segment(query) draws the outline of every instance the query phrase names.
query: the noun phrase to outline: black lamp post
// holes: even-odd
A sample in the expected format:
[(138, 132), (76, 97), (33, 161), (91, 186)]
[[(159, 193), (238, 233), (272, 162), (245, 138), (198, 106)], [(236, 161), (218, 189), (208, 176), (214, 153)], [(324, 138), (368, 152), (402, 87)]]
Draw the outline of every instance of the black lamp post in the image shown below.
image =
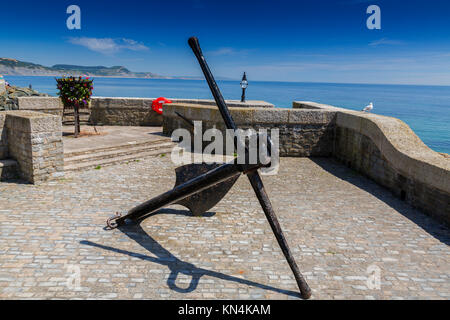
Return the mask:
[(246, 77), (246, 73), (244, 72), (242, 79), (240, 83), (240, 85), (242, 89), (242, 91), (241, 102), (245, 102), (245, 91), (248, 86), (248, 82)]

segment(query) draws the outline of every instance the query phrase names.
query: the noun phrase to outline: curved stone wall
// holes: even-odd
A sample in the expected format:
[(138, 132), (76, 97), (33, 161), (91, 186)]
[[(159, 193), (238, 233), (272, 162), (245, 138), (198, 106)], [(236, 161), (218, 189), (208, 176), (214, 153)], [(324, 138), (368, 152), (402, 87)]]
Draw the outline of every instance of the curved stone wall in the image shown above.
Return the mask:
[(388, 188), (396, 195), (409, 203), (450, 226), (450, 159), (432, 150), (424, 144), (410, 128), (407, 124), (398, 119), (390, 117), (356, 111), (308, 102), (294, 102), (293, 107), (302, 109), (309, 108), (332, 111), (336, 112), (333, 156), (348, 166), (369, 177), (378, 183)]

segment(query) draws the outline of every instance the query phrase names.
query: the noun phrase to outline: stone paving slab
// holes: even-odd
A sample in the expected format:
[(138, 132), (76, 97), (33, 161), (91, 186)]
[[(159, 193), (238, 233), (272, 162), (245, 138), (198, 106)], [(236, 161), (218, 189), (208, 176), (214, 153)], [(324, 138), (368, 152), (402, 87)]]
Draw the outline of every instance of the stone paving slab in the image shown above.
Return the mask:
[(170, 141), (170, 138), (162, 136), (162, 127), (128, 126), (86, 126), (81, 126), (81, 132), (93, 133), (97, 130), (98, 135), (87, 136), (76, 138), (73, 137), (74, 126), (63, 126), (63, 136), (64, 152), (65, 154), (76, 152), (94, 150), (104, 148), (110, 148), (115, 146), (163, 140)]
[[(213, 209), (202, 217), (195, 217), (179, 206), (173, 206), (149, 217), (140, 223), (111, 231), (103, 230), (106, 218), (117, 211), (123, 211), (172, 187), (175, 182), (174, 167), (166, 155), (84, 172), (68, 173), (66, 178), (37, 186), (17, 183), (0, 183), (0, 299), (21, 298), (141, 299), (298, 299), (296, 283), (246, 178), (241, 177), (228, 195)], [(313, 290), (313, 299), (450, 299), (450, 230), (390, 195), (388, 191), (330, 159), (282, 158), (279, 175), (262, 177), (298, 264)], [(378, 270), (381, 278), (380, 289), (370, 285)]]

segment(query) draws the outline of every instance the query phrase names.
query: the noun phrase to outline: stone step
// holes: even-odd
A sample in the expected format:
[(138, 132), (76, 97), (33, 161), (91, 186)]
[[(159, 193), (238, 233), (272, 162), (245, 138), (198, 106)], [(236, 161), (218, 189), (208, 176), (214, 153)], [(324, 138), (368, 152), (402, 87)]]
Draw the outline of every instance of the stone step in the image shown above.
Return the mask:
[(16, 179), (19, 177), (18, 174), (18, 165), (17, 161), (10, 159), (1, 159), (0, 162), (0, 181), (3, 181), (12, 179)]
[(87, 149), (80, 150), (64, 153), (64, 158), (70, 158), (81, 155), (87, 155), (85, 154), (91, 155), (97, 153), (118, 150), (124, 150), (124, 149), (140, 147), (147, 146), (149, 147), (153, 145), (158, 145), (162, 143), (170, 143), (175, 144), (171, 142), (171, 138), (163, 137), (157, 140), (145, 141), (135, 141), (129, 142), (125, 144), (116, 145), (91, 149)]
[[(69, 122), (63, 122), (61, 123), (65, 126), (73, 126), (76, 124), (72, 121), (73, 122), (67, 121)], [(80, 119), (80, 125), (82, 126), (86, 125), (90, 125), (91, 123), (88, 121), (81, 121)], [(82, 131), (82, 128), (81, 129)]]
[[(68, 119), (64, 117), (61, 124), (69, 126), (74, 125), (74, 120), (75, 119), (71, 118)], [(80, 117), (80, 124), (88, 124), (89, 122), (89, 117), (84, 118)]]
[(163, 154), (168, 154), (172, 152), (173, 146), (166, 148), (161, 148), (149, 151), (137, 153), (116, 157), (95, 160), (65, 165), (64, 168), (66, 172), (71, 171), (77, 171), (90, 169), (99, 167), (100, 166), (102, 167), (119, 163), (141, 159), (147, 157), (153, 156), (157, 156)]
[(171, 142), (160, 142), (162, 143), (142, 144), (135, 146), (129, 146), (127, 145), (122, 148), (116, 148), (108, 150), (99, 151), (97, 150), (87, 153), (77, 155), (67, 156), (65, 154), (64, 164), (68, 165), (77, 163), (88, 162), (99, 160), (112, 158), (116, 158), (129, 155), (138, 154), (161, 149), (174, 148), (175, 144)]
[[(72, 110), (70, 111), (64, 111), (63, 114), (65, 116), (74, 116), (74, 111)], [(86, 110), (82, 111), (80, 111), (77, 113), (81, 116), (82, 115), (90, 115), (91, 113), (90, 111)]]
[[(90, 116), (90, 114), (80, 114), (79, 117), (81, 119), (88, 119)], [(73, 120), (74, 118), (74, 116), (72, 115), (63, 115), (63, 119)]]
[[(72, 115), (63, 115), (62, 120), (63, 125), (74, 125), (74, 116)], [(86, 123), (88, 123), (90, 118), (90, 114), (81, 114), (80, 113), (79, 118), (81, 124)]]
[[(63, 118), (62, 123), (63, 121), (63, 125), (72, 125), (74, 123), (74, 119), (69, 119)], [(83, 122), (89, 122), (89, 117), (85, 118), (81, 118), (80, 116), (80, 123)]]

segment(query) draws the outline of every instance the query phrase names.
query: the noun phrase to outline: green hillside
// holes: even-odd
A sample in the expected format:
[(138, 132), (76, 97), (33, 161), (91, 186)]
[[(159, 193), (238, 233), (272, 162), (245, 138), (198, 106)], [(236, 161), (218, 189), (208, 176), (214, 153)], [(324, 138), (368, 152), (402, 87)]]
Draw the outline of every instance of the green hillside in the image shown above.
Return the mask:
[(51, 67), (47, 67), (42, 65), (8, 58), (0, 58), (0, 74), (11, 75), (52, 75), (56, 76), (67, 75), (85, 75), (89, 76), (124, 77), (149, 78), (168, 78), (159, 76), (150, 72), (133, 72), (122, 66), (114, 66), (110, 67), (102, 66), (84, 66), (64, 64), (57, 64)]

